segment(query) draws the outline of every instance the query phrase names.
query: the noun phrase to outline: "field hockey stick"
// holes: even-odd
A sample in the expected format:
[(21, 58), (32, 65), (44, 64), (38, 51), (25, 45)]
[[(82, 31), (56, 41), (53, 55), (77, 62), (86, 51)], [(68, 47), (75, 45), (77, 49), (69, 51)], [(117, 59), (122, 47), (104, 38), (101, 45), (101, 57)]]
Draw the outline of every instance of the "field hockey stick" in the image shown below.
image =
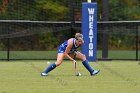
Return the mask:
[(75, 61), (74, 63), (75, 75), (77, 75), (77, 70), (76, 67), (77, 69), (76, 63)]
[(77, 64), (75, 60), (74, 61), (74, 68), (75, 74), (77, 77)]

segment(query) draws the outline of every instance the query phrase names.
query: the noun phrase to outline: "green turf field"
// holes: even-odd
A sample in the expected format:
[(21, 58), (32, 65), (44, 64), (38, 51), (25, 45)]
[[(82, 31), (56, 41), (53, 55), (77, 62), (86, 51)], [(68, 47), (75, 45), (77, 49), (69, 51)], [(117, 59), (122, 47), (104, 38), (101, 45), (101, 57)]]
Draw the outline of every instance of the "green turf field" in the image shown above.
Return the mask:
[(48, 66), (47, 61), (12, 61), (8, 62), (4, 61), (0, 61), (0, 93), (140, 93), (140, 62), (132, 61), (108, 61), (110, 62), (105, 61), (101, 62), (91, 63), (90, 64), (96, 68), (101, 70), (100, 74), (97, 75), (93, 77), (92, 78), (80, 62), (78, 62), (78, 66), (77, 67), (82, 76), (78, 77), (74, 76), (74, 69), (72, 63), (68, 61), (64, 61), (62, 65), (50, 73), (48, 77), (42, 77), (40, 76), (40, 72), (44, 70), (44, 68)]

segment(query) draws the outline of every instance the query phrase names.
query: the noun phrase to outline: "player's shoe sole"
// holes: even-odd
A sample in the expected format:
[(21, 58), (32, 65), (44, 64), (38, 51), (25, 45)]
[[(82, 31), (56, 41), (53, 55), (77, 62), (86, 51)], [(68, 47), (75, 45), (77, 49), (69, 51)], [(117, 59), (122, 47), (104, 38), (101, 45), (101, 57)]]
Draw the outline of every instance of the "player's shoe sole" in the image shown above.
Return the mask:
[(41, 73), (41, 76), (48, 76), (48, 74), (46, 73)]
[(93, 76), (97, 75), (100, 71), (101, 70), (94, 70), (91, 75), (92, 76)]

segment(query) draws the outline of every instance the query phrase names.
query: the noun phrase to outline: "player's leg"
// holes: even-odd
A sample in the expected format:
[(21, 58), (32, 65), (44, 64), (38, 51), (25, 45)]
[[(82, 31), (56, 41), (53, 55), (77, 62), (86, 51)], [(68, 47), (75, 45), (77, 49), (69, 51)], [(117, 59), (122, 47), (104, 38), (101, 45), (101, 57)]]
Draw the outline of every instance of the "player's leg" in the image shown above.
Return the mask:
[(56, 66), (62, 65), (61, 64), (64, 58), (64, 53), (58, 53), (57, 57), (57, 61), (55, 62)]
[(77, 51), (76, 56), (76, 58), (80, 59), (81, 61), (82, 59), (82, 63), (87, 70), (89, 71), (92, 76), (98, 73), (99, 71), (100, 70), (96, 70), (91, 67), (88, 62), (88, 60), (87, 60), (85, 55), (80, 52)]
[(56, 62), (51, 64), (50, 66), (49, 64), (49, 67), (45, 69), (46, 70), (42, 73), (40, 74), (43, 76), (47, 76), (48, 74), (48, 72), (52, 71), (54, 69), (62, 63), (64, 57), (64, 53), (58, 53), (57, 57), (57, 61)]

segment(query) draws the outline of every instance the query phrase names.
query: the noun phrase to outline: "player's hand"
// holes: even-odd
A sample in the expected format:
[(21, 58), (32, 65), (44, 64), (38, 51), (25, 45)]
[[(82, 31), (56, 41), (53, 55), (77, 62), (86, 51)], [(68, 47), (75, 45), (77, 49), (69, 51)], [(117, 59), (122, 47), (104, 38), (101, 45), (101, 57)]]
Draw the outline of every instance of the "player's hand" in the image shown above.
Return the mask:
[(76, 62), (77, 61), (73, 60), (73, 63), (76, 64)]

